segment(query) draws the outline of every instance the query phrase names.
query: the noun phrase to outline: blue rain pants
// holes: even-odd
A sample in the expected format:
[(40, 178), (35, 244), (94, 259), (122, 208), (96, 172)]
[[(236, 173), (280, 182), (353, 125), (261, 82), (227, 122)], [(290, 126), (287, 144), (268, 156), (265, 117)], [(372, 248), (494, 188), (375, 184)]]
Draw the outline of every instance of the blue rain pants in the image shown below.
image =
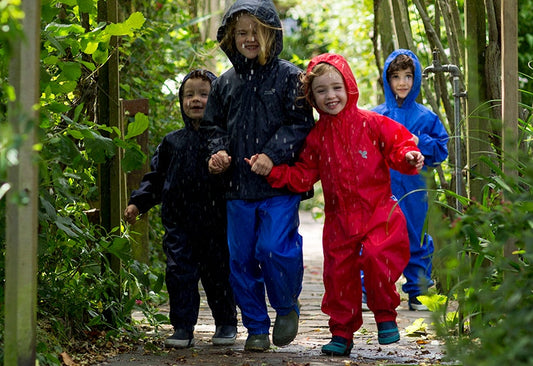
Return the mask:
[(433, 238), (425, 231), (426, 214), (428, 210), (427, 193), (423, 191), (406, 193), (406, 189), (401, 186), (393, 185), (393, 193), (398, 197), (404, 197), (398, 202), (405, 216), (406, 220), (409, 238), (411, 256), (408, 264), (403, 273), (406, 279), (406, 283), (402, 287), (403, 292), (408, 293), (410, 298), (426, 293), (429, 287), (435, 284), (431, 278), (432, 266), (432, 258), (434, 250)]
[(230, 280), (237, 304), (241, 311), (243, 324), (247, 329), (249, 334), (269, 334), (271, 321), (268, 314), (265, 296), (265, 288), (270, 304), (279, 316), (285, 315), (294, 310), (299, 311), (297, 304), (302, 287), (303, 271), (302, 238), (298, 232), (299, 220), (298, 212), (300, 195), (283, 195), (260, 200), (227, 200), (228, 226), (228, 238), (230, 257)]

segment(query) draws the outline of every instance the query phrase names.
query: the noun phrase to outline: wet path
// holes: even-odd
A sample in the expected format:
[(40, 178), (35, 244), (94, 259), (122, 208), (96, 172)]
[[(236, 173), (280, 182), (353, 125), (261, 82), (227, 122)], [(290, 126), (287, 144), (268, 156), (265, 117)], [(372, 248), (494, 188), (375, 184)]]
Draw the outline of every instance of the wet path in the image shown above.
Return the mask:
[[(141, 348), (135, 352), (118, 356), (101, 364), (114, 366), (131, 365), (193, 365), (264, 366), (268, 365), (299, 366), (337, 365), (348, 366), (380, 365), (385, 364), (424, 365), (438, 364), (443, 356), (441, 350), (443, 346), (432, 335), (430, 330), (425, 334), (414, 336), (406, 336), (406, 330), (416, 319), (423, 318), (427, 325), (431, 325), (430, 312), (413, 312), (408, 310), (407, 305), (404, 299), (398, 309), (398, 324), (401, 336), (400, 341), (392, 345), (382, 346), (377, 343), (377, 328), (371, 312), (363, 312), (364, 324), (354, 338), (354, 347), (349, 357), (336, 357), (322, 356), (320, 350), (322, 345), (328, 342), (331, 336), (328, 329), (328, 317), (321, 312), (320, 305), (324, 290), (322, 280), (322, 253), (321, 242), (322, 224), (314, 220), (309, 212), (301, 212), (301, 222), (300, 231), (304, 239), (304, 262), (305, 266), (303, 290), (300, 299), (302, 305), (298, 336), (291, 345), (280, 348), (272, 347), (270, 351), (263, 353), (249, 353), (242, 351), (247, 334), (245, 328), (239, 325), (237, 341), (232, 347), (213, 347), (210, 341), (214, 331), (214, 324), (205, 297), (201, 298), (200, 316), (195, 331), (195, 348), (181, 350), (175, 349), (163, 349), (149, 352)], [(171, 333), (171, 326), (164, 326), (160, 332)], [(275, 320), (275, 313), (271, 313), (271, 318)]]

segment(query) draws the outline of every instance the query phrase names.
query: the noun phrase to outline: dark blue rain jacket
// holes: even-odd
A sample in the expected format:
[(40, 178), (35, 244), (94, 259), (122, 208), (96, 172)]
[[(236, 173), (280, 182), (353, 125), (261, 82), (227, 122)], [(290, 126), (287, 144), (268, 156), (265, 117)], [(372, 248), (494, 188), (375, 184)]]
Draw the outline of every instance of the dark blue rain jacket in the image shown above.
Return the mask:
[(225, 149), (233, 159), (229, 171), (230, 178), (227, 199), (261, 199), (290, 193), (287, 189), (273, 189), (263, 177), (253, 173), (243, 158), (250, 158), (253, 154), (266, 153), (275, 165), (294, 162), (306, 136), (314, 124), (312, 109), (304, 100), (296, 100), (299, 94), (299, 76), (302, 71), (290, 62), (278, 58), (283, 46), (281, 22), (272, 2), (263, 0), (237, 0), (225, 15), (216, 37), (220, 42), (226, 34), (228, 24), (236, 14), (246, 11), (254, 15), (263, 22), (275, 28), (276, 34), (273, 52), (265, 65), (260, 65), (256, 59), (248, 60), (237, 51), (222, 47), (233, 66), (213, 83), (202, 126), (207, 126), (210, 136), (210, 154)]
[[(167, 228), (178, 226), (196, 233), (199, 228), (208, 228), (212, 225), (225, 225), (226, 219), (224, 193), (223, 176), (216, 176), (209, 174), (206, 161), (208, 154), (206, 137), (202, 135), (202, 131), (195, 130), (191, 119), (185, 115), (182, 107), (182, 116), (186, 127), (167, 134), (158, 147), (151, 161), (151, 172), (145, 174), (139, 188), (131, 193), (129, 204), (135, 204), (141, 213), (145, 213), (154, 206), (161, 203), (161, 213), (163, 225)], [(185, 82), (189, 77), (190, 73), (184, 79), (180, 88), (180, 105), (182, 105), (182, 89)], [(212, 81), (216, 78), (212, 73), (206, 73)]]

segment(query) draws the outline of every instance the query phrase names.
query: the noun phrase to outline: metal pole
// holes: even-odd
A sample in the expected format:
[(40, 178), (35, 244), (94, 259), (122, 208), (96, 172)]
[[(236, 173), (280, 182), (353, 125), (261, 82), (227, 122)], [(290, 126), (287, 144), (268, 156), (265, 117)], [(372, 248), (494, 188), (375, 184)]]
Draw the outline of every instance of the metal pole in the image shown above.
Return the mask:
[[(451, 74), (453, 78), (454, 113), (455, 145), (455, 167), (454, 172), (456, 180), (456, 189), (455, 191), (458, 196), (462, 196), (463, 191), (462, 177), (461, 136), (460, 122), (461, 118), (460, 99), (462, 97), (466, 97), (466, 92), (460, 92), (460, 71), (458, 66), (452, 64), (442, 65), (438, 56), (438, 52), (436, 49), (433, 53), (433, 65), (426, 67), (423, 71), (423, 77), (428, 77), (428, 73), (443, 73), (447, 72)], [(462, 206), (457, 196), (456, 199), (456, 207), (458, 211), (462, 211)]]

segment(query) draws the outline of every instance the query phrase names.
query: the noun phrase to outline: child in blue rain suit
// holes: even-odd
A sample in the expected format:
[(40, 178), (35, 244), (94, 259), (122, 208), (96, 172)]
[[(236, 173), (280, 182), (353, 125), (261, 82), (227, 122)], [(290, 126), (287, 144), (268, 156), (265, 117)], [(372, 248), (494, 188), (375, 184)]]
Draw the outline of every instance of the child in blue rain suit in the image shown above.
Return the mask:
[[(448, 139), (448, 133), (436, 114), (415, 101), (420, 92), (422, 73), (420, 62), (417, 57), (412, 51), (404, 49), (397, 49), (389, 55), (384, 65), (383, 78), (385, 98), (385, 102), (372, 110), (386, 116), (404, 125), (413, 135), (418, 147), (425, 158), (425, 165), (422, 171), (427, 171), (427, 167), (436, 167), (448, 157), (447, 145)], [(425, 191), (413, 192), (426, 189), (425, 174), (407, 175), (391, 169), (391, 183), (392, 193), (400, 200), (399, 204), (406, 218), (410, 244), (410, 259), (403, 273), (406, 279), (402, 289), (409, 297), (408, 304), (410, 310), (428, 310), (416, 297), (426, 292), (428, 288), (434, 284), (431, 278), (432, 264), (432, 257), (434, 249), (433, 239), (425, 230), (425, 222), (428, 209), (428, 196)]]
[(235, 342), (237, 330), (236, 306), (229, 280), (229, 256), (226, 238), (226, 212), (223, 181), (209, 173), (205, 163), (207, 156), (207, 139), (199, 129), (212, 82), (216, 77), (211, 72), (204, 70), (194, 70), (185, 77), (179, 90), (179, 100), (185, 127), (167, 134), (158, 147), (151, 161), (151, 172), (145, 174), (139, 188), (133, 191), (124, 214), (126, 221), (133, 224), (138, 216), (161, 202), (161, 215), (164, 228), (163, 248), (167, 258), (166, 281), (170, 306), (169, 318), (175, 332), (165, 342), (165, 346), (180, 348), (194, 346), (193, 330), (198, 318), (200, 299), (197, 281), (201, 280), (217, 328), (211, 342), (215, 345), (230, 345)]
[[(278, 58), (283, 46), (281, 21), (272, 0), (237, 0), (227, 11), (218, 30), (217, 38), (233, 67), (220, 76), (213, 85), (203, 122), (211, 133), (209, 169), (214, 174), (227, 170), (229, 174), (229, 187), (227, 192), (228, 236), (230, 255), (231, 281), (237, 303), (241, 310), (243, 325), (249, 330), (244, 350), (262, 352), (270, 347), (269, 331), (271, 322), (267, 311), (265, 288), (270, 304), (277, 311), (271, 340), (278, 346), (288, 345), (295, 338), (298, 329), (299, 311), (298, 297), (301, 291), (303, 274), (302, 238), (298, 232), (299, 221), (298, 210), (301, 196), (284, 189), (273, 189), (257, 172), (269, 172), (273, 165), (293, 162), (304, 140), (314, 123), (311, 107), (303, 101), (298, 101), (300, 69), (291, 63)], [(256, 164), (251, 169), (244, 159), (259, 154)]]

